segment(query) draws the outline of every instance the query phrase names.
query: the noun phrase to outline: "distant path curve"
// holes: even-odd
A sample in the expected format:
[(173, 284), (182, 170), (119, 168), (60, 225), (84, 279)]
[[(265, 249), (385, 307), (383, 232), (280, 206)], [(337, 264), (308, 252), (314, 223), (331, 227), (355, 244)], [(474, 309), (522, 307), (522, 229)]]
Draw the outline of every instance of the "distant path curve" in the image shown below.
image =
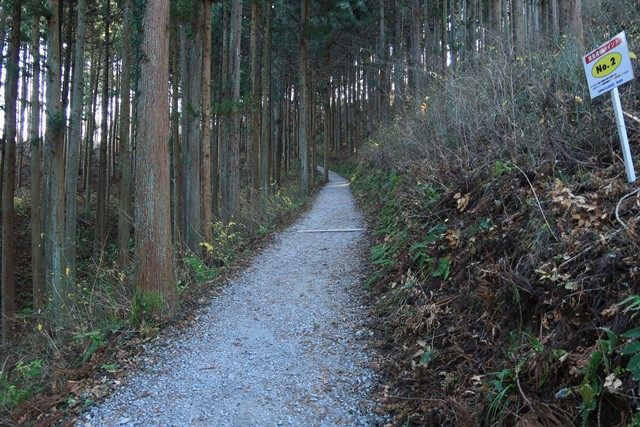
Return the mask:
[(147, 351), (153, 363), (127, 379), (125, 384), (101, 405), (94, 408), (79, 420), (86, 426), (273, 426), (277, 425), (328, 426), (379, 425), (382, 419), (373, 414), (374, 405), (371, 394), (378, 380), (371, 368), (370, 332), (366, 329), (367, 311), (362, 304), (362, 280), (367, 243), (364, 234), (365, 222), (355, 203), (346, 180), (331, 171), (330, 183), (321, 189), (310, 210), (292, 226), (275, 237), (273, 243), (254, 259), (250, 266), (233, 278), (193, 325), (171, 339), (161, 339)]

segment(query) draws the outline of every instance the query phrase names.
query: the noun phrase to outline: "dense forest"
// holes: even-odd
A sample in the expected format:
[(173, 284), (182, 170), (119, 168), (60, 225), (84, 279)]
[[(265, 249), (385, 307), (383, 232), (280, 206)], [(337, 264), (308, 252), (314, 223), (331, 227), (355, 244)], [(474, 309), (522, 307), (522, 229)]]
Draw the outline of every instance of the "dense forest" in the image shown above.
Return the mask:
[[(399, 398), (384, 398), (401, 423), (432, 424), (514, 423), (517, 418), (529, 425), (630, 423), (637, 404), (638, 364), (613, 370), (612, 360), (640, 356), (633, 331), (625, 337), (634, 347), (617, 354), (640, 303), (637, 285), (637, 237), (630, 199), (620, 232), (620, 197), (629, 192), (621, 172), (617, 134), (608, 96), (589, 101), (580, 56), (625, 29), (632, 49), (640, 43), (640, 13), (634, 0), (94, 0), (0, 0), (1, 95), (2, 337), (0, 403), (18, 421), (37, 417), (55, 407), (80, 405), (63, 399), (24, 406), (39, 395), (65, 394), (64, 380), (101, 368), (94, 356), (122, 336), (142, 335), (175, 318), (208, 283), (302, 207), (333, 166), (352, 177), (354, 190), (369, 213), (377, 243), (370, 258), (375, 270), (368, 283), (378, 299), (389, 388)], [(637, 147), (640, 93), (636, 82), (621, 88), (632, 143)], [(559, 383), (572, 397), (554, 398)], [(557, 359), (579, 371), (566, 374)]]

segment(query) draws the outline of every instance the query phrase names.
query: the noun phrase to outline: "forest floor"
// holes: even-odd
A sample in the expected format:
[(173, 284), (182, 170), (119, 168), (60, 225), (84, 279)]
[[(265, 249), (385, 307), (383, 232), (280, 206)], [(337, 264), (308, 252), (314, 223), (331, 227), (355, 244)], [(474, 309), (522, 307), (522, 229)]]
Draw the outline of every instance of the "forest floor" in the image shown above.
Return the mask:
[(254, 259), (250, 266), (230, 279), (222, 294), (200, 313), (197, 321), (187, 328), (170, 330), (146, 349), (144, 366), (124, 380), (122, 386), (102, 404), (91, 409), (78, 420), (79, 425), (368, 425), (380, 423), (383, 419), (375, 413), (374, 391), (381, 384), (374, 370), (375, 356), (372, 343), (374, 335), (368, 320), (364, 289), (361, 284), (366, 274), (367, 243), (364, 218), (356, 206), (347, 182), (332, 172), (329, 184), (321, 189), (310, 210), (298, 221), (275, 237), (274, 241)]

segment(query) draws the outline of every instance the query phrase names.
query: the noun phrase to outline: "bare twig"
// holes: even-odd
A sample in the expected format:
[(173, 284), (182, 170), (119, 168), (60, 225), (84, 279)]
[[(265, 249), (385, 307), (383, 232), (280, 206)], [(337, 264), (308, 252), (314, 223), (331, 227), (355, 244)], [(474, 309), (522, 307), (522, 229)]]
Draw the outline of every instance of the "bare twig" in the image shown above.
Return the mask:
[(622, 197), (618, 202), (615, 209), (615, 216), (617, 221), (626, 229), (628, 229), (628, 225), (621, 219), (619, 214), (620, 208), (623, 202), (627, 199), (639, 193), (640, 189), (636, 189)]
[(525, 394), (521, 386), (521, 385), (518, 373), (516, 373), (516, 383), (519, 391), (521, 395), (525, 401), (526, 405), (528, 406), (530, 410), (533, 410), (533, 406), (531, 403), (531, 402)]
[(625, 112), (622, 113), (627, 117), (637, 122), (638, 123), (640, 123), (640, 118), (637, 117), (625, 111)]
[(518, 165), (514, 163), (514, 166), (520, 171), (527, 181), (532, 191), (535, 198), (540, 211), (547, 226), (549, 230), (553, 236), (556, 242), (560, 242), (557, 236), (551, 227), (548, 221), (537, 194), (534, 187), (526, 174)]

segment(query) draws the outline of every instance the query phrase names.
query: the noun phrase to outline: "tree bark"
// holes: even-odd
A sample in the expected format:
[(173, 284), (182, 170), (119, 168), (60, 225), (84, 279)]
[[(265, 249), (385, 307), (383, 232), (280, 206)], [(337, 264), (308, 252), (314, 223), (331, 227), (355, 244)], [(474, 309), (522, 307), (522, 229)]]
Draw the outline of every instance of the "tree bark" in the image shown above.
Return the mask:
[(394, 61), (394, 109), (397, 114), (403, 107), (405, 95), (404, 91), (405, 57), (405, 53), (403, 48), (404, 44), (403, 19), (403, 6), (398, 2), (396, 2), (396, 17), (395, 28), (394, 51), (393, 57)]
[(261, 127), (260, 150), (260, 177), (261, 195), (263, 199), (267, 197), (270, 186), (270, 157), (272, 144), (271, 113), (271, 58), (270, 54), (271, 50), (271, 0), (266, 0), (264, 4), (265, 9), (264, 14), (264, 25), (263, 32), (264, 36), (263, 43), (263, 51), (262, 76), (261, 80), (262, 86), (262, 108)]
[(562, 2), (564, 7), (563, 14), (563, 34), (573, 37), (581, 44), (583, 44), (583, 35), (582, 12), (582, 0), (566, 0)]
[(412, 93), (414, 101), (417, 101), (420, 96), (422, 89), (421, 76), (422, 78), (421, 61), (421, 19), (421, 9), (419, 0), (411, 0), (410, 37), (410, 76)]
[(211, 53), (212, 49), (211, 16), (212, 0), (204, 0), (203, 23), (203, 42), (202, 65), (202, 138), (200, 146), (201, 148), (201, 201), (203, 233), (204, 240), (209, 243), (212, 239), (212, 192), (211, 169), (211, 140), (212, 134), (211, 111)]
[(100, 63), (100, 53), (99, 49), (95, 49), (96, 58), (92, 62), (92, 80), (90, 89), (91, 93), (88, 109), (89, 109), (87, 120), (87, 132), (85, 144), (86, 145), (85, 156), (85, 182), (84, 186), (85, 196), (85, 215), (89, 215), (91, 204), (90, 195), (91, 173), (93, 157), (95, 129), (97, 124), (96, 119), (98, 88), (101, 70)]
[(465, 0), (465, 10), (464, 10), (466, 26), (466, 34), (465, 49), (466, 59), (473, 58), (476, 50), (476, 0)]
[(41, 309), (44, 305), (44, 285), (42, 227), (43, 216), (42, 207), (42, 148), (40, 138), (40, 72), (40, 18), (37, 14), (33, 17), (32, 30), (33, 70), (30, 129), (31, 155), (31, 257), (33, 300), (35, 309)]
[[(0, 11), (0, 52), (4, 52), (6, 34), (7, 32), (7, 8), (1, 8)], [(4, 58), (0, 57), (0, 81), (2, 81), (2, 73), (4, 68), (3, 66)], [(0, 174), (1, 175), (2, 170)]]
[(76, 32), (77, 38), (75, 48), (74, 68), (71, 101), (71, 110), (69, 140), (67, 152), (67, 170), (65, 174), (65, 192), (66, 200), (65, 205), (66, 209), (65, 224), (65, 254), (69, 271), (70, 280), (74, 281), (76, 266), (76, 252), (77, 238), (76, 233), (77, 211), (77, 189), (80, 147), (82, 143), (82, 115), (84, 84), (84, 55), (86, 20), (86, 0), (79, 0), (77, 6), (77, 19)]
[(188, 172), (186, 168), (187, 147), (189, 138), (188, 134), (192, 116), (188, 111), (188, 101), (190, 98), (189, 69), (189, 43), (187, 39), (189, 30), (186, 24), (181, 24), (179, 31), (179, 41), (180, 47), (179, 51), (180, 63), (180, 75), (181, 111), (180, 124), (181, 128), (179, 157), (176, 161), (180, 164), (179, 169), (180, 173), (179, 182), (180, 186), (179, 189), (181, 204), (180, 243), (181, 246), (186, 243), (187, 229), (187, 211), (188, 207), (186, 199), (186, 184)]
[[(130, 44), (125, 42), (122, 48), (122, 62), (120, 115), (119, 144), (119, 181), (118, 238), (118, 257), (120, 269), (125, 270), (129, 263), (129, 254), (131, 227), (131, 172), (130, 127), (131, 97), (130, 93), (131, 87), (131, 71), (132, 65)], [(133, 5), (132, 0), (125, 0), (123, 10), (123, 34), (130, 34), (133, 30)]]
[(203, 239), (201, 180), (202, 109), (202, 74), (203, 52), (203, 4), (202, 0), (196, 0), (196, 9), (188, 31), (187, 46), (188, 68), (183, 78), (188, 88), (183, 97), (183, 114), (188, 116), (188, 127), (183, 128), (183, 144), (184, 202), (186, 226), (185, 239), (185, 246), (196, 255), (202, 254), (200, 243)]
[(44, 205), (45, 219), (44, 223), (45, 283), (45, 290), (51, 293), (51, 308), (55, 319), (61, 322), (65, 320), (68, 314), (69, 293), (71, 289), (65, 275), (64, 262), (64, 228), (65, 224), (64, 169), (64, 138), (65, 120), (62, 102), (60, 66), (61, 56), (60, 31), (60, 0), (49, 0), (47, 63), (47, 123), (43, 158), (45, 176)]
[(139, 109), (136, 144), (135, 227), (136, 241), (135, 250), (137, 266), (136, 283), (138, 288), (136, 295), (144, 307), (163, 317), (170, 317), (176, 310), (176, 281), (171, 233), (170, 183), (168, 138), (169, 134), (168, 73), (168, 37), (169, 0), (147, 0), (142, 23), (143, 35), (141, 44), (142, 60), (140, 66), (140, 75), (146, 77), (140, 79), (138, 99)]
[(110, 70), (110, 31), (109, 27), (110, 13), (110, 0), (105, 0), (105, 29), (104, 52), (104, 74), (102, 96), (102, 103), (101, 107), (102, 111), (101, 138), (99, 152), (99, 170), (96, 213), (97, 217), (96, 230), (96, 249), (100, 253), (104, 250), (106, 243), (107, 235), (108, 215), (107, 210), (108, 206), (107, 202), (109, 181), (108, 166), (108, 146), (109, 124), (109, 82), (111, 77)]
[[(218, 203), (219, 195), (219, 144), (220, 114), (219, 109), (216, 109), (216, 114), (213, 115), (213, 127), (211, 141), (211, 182), (212, 192), (211, 200), (212, 218), (217, 219), (219, 215)], [(219, 59), (221, 55), (219, 52), (216, 58), (212, 52), (211, 71), (212, 76), (222, 75), (219, 69), (217, 74), (215, 73), (217, 65), (221, 65)], [(212, 92), (212, 95), (210, 101), (212, 103), (219, 101), (222, 94), (222, 90), (218, 90), (217, 93)], [(212, 32), (218, 30), (212, 26), (212, 27)], [(219, 83), (221, 81), (216, 78)]]
[(172, 207), (173, 217), (172, 228), (174, 245), (175, 243), (179, 251), (181, 251), (181, 241), (183, 217), (182, 195), (182, 183), (180, 153), (180, 145), (181, 141), (180, 132), (180, 114), (179, 110), (180, 86), (180, 69), (178, 60), (180, 56), (178, 29), (174, 25), (171, 32), (171, 44), (172, 48), (170, 53), (171, 59), (171, 85), (172, 93), (171, 116), (171, 128), (172, 154), (171, 158), (172, 174), (172, 199), (173, 203)]
[(230, 104), (229, 110), (223, 116), (223, 126), (221, 148), (223, 155), (221, 159), (221, 220), (227, 225), (238, 209), (240, 200), (239, 195), (239, 175), (240, 117), (238, 105), (240, 97), (240, 56), (242, 12), (242, 0), (232, 0), (229, 12), (229, 23), (227, 52), (228, 56), (226, 63), (228, 67), (226, 82), (223, 81), (223, 88), (228, 96), (224, 99)]
[(494, 37), (499, 38), (502, 34), (503, 30), (502, 19), (502, 12), (503, 8), (502, 3), (503, 0), (490, 0), (491, 4), (490, 8), (491, 18), (490, 16), (491, 22), (491, 29), (494, 34)]
[(550, 30), (549, 23), (550, 23), (549, 18), (549, 8), (550, 0), (540, 0), (539, 15), (538, 20), (539, 18), (540, 27), (542, 34), (544, 38), (548, 38), (550, 35), (549, 28)]
[[(61, 36), (65, 37), (61, 47), (61, 61), (63, 61), (62, 82), (62, 109), (66, 112), (69, 105), (69, 99), (71, 83), (72, 60), (74, 56), (73, 54), (75, 46), (74, 27), (72, 24), (75, 11), (69, 2), (67, 5), (67, 21), (70, 25), (66, 28), (64, 17), (65, 3), (63, 0), (61, 3), (61, 22), (60, 20)], [(69, 136), (65, 131), (65, 138)]]
[(524, 7), (523, 0), (512, 0), (512, 8), (513, 30), (513, 34), (515, 41), (515, 47), (517, 55), (521, 55), (525, 53), (525, 34), (526, 34), (525, 30)]
[(557, 40), (560, 33), (560, 28), (559, 21), (560, 23), (559, 14), (560, 16), (558, 0), (549, 0), (549, 34), (553, 40)]
[(251, 205), (256, 209), (258, 208), (261, 183), (260, 178), (260, 99), (261, 93), (259, 67), (259, 34), (260, 12), (260, 0), (252, 0), (251, 27), (250, 44), (251, 66), (251, 83), (252, 87), (251, 108), (251, 124), (250, 151)]
[(230, 32), (230, 7), (228, 2), (223, 2), (222, 7), (222, 47), (221, 70), (221, 88), (220, 101), (221, 109), (219, 117), (219, 139), (218, 137), (219, 169), (220, 213), (221, 218), (227, 214), (222, 212), (227, 210), (229, 178), (227, 174), (230, 169), (229, 164), (229, 144), (230, 108), (225, 107), (230, 101), (231, 94), (230, 93), (229, 44), (230, 40), (229, 36)]
[(308, 107), (308, 72), (309, 50), (309, 42), (306, 28), (308, 24), (309, 14), (309, 0), (301, 0), (300, 46), (300, 59), (299, 82), (300, 91), (299, 110), (299, 142), (300, 174), (301, 192), (306, 195), (310, 194), (310, 187), (309, 176), (310, 172), (309, 157), (309, 137), (308, 132), (309, 128)]
[[(330, 75), (326, 78), (323, 94), (324, 109), (323, 146), (323, 181), (325, 184), (329, 182), (329, 167), (330, 145), (330, 137), (331, 129), (330, 124), (332, 115), (331, 110), (331, 79)], [(326, 70), (330, 69), (331, 58), (328, 50), (325, 57)]]
[(15, 212), (14, 207), (15, 185), (15, 174), (17, 127), (17, 105), (19, 78), (19, 59), (21, 35), (22, 8), (20, 0), (13, 0), (11, 6), (11, 31), (7, 63), (7, 73), (5, 89), (5, 133), (6, 143), (4, 156), (2, 192), (2, 253), (1, 258), (2, 274), (2, 341), (5, 345), (14, 339), (15, 331), (15, 312), (16, 308), (15, 295), (15, 253), (16, 249), (15, 238)]
[[(387, 123), (388, 117), (388, 108), (389, 104), (388, 93), (386, 93), (386, 87), (388, 78), (387, 71), (388, 48), (386, 38), (385, 0), (379, 0), (379, 55), (379, 74), (378, 93), (380, 109), (380, 119), (382, 123)], [(335, 106), (334, 104), (333, 110), (335, 110)]]
[[(18, 167), (16, 179), (16, 188), (19, 189), (22, 184), (22, 174), (24, 159), (24, 140), (26, 132), (25, 120), (26, 116), (25, 112), (28, 103), (27, 94), (27, 89), (29, 82), (29, 72), (22, 72), (21, 75), (20, 92), (21, 96), (20, 103), (20, 107), (17, 125), (18, 123), (16, 142), (16, 147), (18, 159), (17, 166)], [(28, 50), (26, 44), (22, 50), (22, 63), (26, 65)]]

